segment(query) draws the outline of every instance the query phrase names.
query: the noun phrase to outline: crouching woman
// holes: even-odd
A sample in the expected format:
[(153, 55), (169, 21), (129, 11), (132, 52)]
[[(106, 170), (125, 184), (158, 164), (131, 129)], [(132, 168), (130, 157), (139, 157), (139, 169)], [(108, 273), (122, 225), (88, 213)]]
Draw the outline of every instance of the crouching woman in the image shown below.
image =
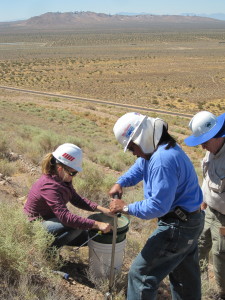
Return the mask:
[(110, 224), (96, 221), (80, 216), (71, 212), (67, 207), (67, 203), (69, 202), (76, 207), (88, 211), (99, 211), (103, 213), (109, 213), (109, 209), (105, 208), (90, 200), (78, 195), (73, 186), (72, 181), (73, 177), (79, 172), (82, 171), (82, 151), (77, 145), (66, 143), (61, 145), (52, 153), (47, 154), (42, 161), (42, 176), (34, 183), (29, 192), (27, 200), (24, 207), (24, 211), (28, 216), (30, 221), (37, 219), (43, 220), (43, 225), (49, 233), (51, 233), (55, 236), (55, 240), (52, 246), (61, 247), (65, 245), (79, 245), (85, 242), (88, 237), (88, 229), (96, 229), (106, 233), (112, 229)]

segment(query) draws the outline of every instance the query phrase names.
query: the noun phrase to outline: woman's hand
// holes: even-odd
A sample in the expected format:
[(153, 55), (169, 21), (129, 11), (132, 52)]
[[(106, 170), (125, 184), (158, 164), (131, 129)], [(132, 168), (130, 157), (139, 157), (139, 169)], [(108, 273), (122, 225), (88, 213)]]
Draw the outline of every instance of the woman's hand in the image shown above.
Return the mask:
[(108, 233), (108, 232), (112, 231), (113, 228), (112, 225), (111, 225), (108, 223), (101, 222), (97, 221), (96, 220), (92, 228), (95, 229), (97, 229), (104, 233)]

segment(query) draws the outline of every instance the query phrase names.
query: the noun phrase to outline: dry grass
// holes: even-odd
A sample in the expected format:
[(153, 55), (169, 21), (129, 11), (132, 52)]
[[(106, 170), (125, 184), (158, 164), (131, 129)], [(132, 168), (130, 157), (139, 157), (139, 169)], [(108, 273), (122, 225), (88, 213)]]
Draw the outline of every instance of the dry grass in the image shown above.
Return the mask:
[[(186, 111), (192, 113), (200, 109), (207, 109), (219, 114), (225, 108), (224, 89), (225, 72), (223, 67), (224, 59), (224, 44), (219, 42), (224, 39), (220, 29), (185, 31), (179, 30), (170, 32), (154, 31), (143, 28), (130, 33), (125, 29), (100, 32), (94, 29), (89, 32), (85, 31), (65, 32), (46, 32), (42, 34), (33, 32), (18, 32), (16, 36), (11, 32), (0, 37), (0, 85), (6, 85), (37, 90), (57, 92), (67, 94), (101, 99), (121, 103), (138, 104), (142, 106), (167, 109), (174, 111)], [(18, 42), (15, 44), (1, 44), (8, 43)]]

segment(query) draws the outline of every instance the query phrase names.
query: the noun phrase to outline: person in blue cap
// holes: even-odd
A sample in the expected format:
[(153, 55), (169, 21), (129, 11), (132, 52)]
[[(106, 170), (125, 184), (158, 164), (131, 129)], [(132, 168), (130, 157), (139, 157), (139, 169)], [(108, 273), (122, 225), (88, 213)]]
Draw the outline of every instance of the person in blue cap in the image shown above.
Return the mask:
[(213, 265), (215, 276), (219, 289), (219, 299), (225, 299), (225, 278), (224, 274), (225, 270), (225, 113), (224, 113), (217, 117), (209, 111), (201, 111), (194, 116), (190, 122), (189, 126), (193, 134), (185, 139), (184, 142), (189, 146), (194, 146), (201, 145), (203, 149), (207, 150), (202, 162), (203, 176), (203, 185), (202, 183), (203, 198), (202, 209), (205, 210), (205, 222), (204, 229), (200, 237), (199, 244), (199, 256), (203, 271), (207, 272), (207, 268), (209, 260), (209, 252), (212, 251)]

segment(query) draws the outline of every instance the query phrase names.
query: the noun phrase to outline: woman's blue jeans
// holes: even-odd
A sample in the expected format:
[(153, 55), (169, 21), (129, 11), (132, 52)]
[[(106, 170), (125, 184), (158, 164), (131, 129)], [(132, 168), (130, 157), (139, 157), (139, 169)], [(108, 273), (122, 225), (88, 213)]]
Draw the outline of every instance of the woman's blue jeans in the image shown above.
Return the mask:
[(168, 274), (170, 281), (172, 300), (201, 300), (201, 280), (198, 253), (198, 239), (202, 231), (204, 224), (204, 213), (202, 212), (189, 216), (187, 221), (184, 222), (174, 218), (170, 218), (165, 221), (159, 220), (157, 228), (149, 238), (141, 252), (137, 256), (132, 265), (128, 275), (128, 283), (127, 300), (153, 300), (157, 299), (157, 291), (160, 283)]
[(88, 233), (86, 230), (76, 229), (64, 226), (57, 218), (51, 218), (51, 219), (44, 221), (43, 222), (43, 226), (47, 231), (55, 236), (55, 240), (52, 245), (58, 248), (63, 246), (66, 245), (75, 246), (79, 246), (83, 243), (88, 239)]

